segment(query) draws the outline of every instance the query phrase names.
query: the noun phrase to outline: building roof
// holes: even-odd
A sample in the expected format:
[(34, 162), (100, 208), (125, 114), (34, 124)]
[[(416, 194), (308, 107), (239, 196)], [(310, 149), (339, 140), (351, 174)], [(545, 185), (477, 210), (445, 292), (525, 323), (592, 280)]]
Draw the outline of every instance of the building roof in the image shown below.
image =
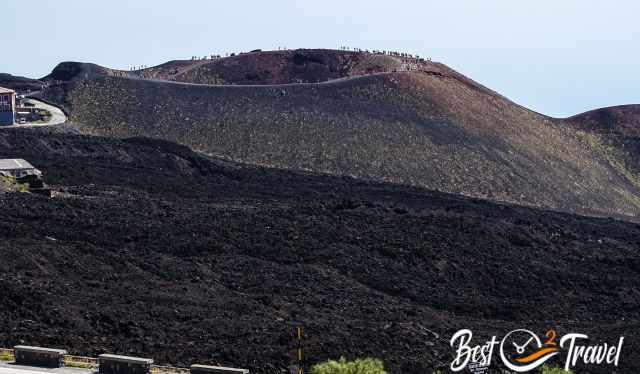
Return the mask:
[(98, 356), (100, 361), (114, 361), (131, 363), (138, 364), (153, 364), (153, 359), (127, 356), (118, 355), (110, 354), (102, 354)]
[(0, 170), (7, 170), (30, 169), (34, 169), (34, 168), (30, 163), (23, 159), (0, 159)]
[(57, 349), (38, 347), (32, 346), (16, 345), (18, 346), (14, 346), (14, 350), (19, 350), (32, 352), (49, 353), (55, 353), (63, 355), (67, 355), (67, 351), (63, 349)]
[(248, 374), (250, 370), (246, 369), (235, 368), (216, 366), (211, 366), (205, 365), (195, 364), (191, 365), (190, 369), (195, 369), (201, 371), (205, 371), (215, 373), (227, 373)]
[(14, 93), (15, 95), (15, 91), (7, 88), (1, 87), (0, 88), (0, 94), (7, 93)]

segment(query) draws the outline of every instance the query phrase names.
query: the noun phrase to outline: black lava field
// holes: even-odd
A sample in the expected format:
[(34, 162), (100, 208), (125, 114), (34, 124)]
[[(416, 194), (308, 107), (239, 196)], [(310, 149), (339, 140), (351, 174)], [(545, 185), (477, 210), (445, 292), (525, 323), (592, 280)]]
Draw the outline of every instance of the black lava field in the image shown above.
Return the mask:
[(550, 328), (587, 333), (597, 341), (616, 341), (621, 334), (626, 336), (620, 373), (638, 372), (640, 359), (640, 291), (638, 286), (640, 231), (638, 224), (500, 204), (399, 185), (360, 181), (351, 178), (255, 167), (207, 157), (170, 142), (141, 138), (115, 139), (66, 134), (59, 131), (19, 129), (0, 132), (0, 157), (24, 157), (43, 171), (54, 192), (54, 198), (22, 193), (0, 194), (3, 218), (0, 222), (0, 346), (9, 347), (18, 343), (66, 348), (78, 356), (109, 352), (153, 357), (158, 363), (177, 365), (203, 363), (245, 367), (256, 373), (284, 372), (293, 361), (293, 325), (302, 324), (307, 365), (331, 358), (373, 356), (383, 359), (390, 373), (426, 373), (447, 368), (454, 355), (448, 341), (457, 329), (471, 328), (478, 338), (504, 334), (514, 328), (529, 328), (541, 334)]

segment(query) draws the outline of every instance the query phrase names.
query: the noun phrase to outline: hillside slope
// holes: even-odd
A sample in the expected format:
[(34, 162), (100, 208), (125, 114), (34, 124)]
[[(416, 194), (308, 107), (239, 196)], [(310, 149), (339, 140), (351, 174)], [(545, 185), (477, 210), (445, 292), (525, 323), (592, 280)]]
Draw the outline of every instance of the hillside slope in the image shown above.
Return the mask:
[(421, 71), (391, 72), (334, 80), (320, 84), (240, 85), (205, 86), (123, 78), (107, 74), (87, 79), (72, 79), (67, 84), (47, 90), (48, 98), (65, 105), (83, 133), (118, 137), (147, 136), (171, 140), (200, 151), (243, 162), (291, 169), (308, 170), (425, 187), (442, 191), (501, 201), (586, 214), (638, 217), (640, 201), (636, 172), (619, 167), (624, 162), (619, 152), (610, 152), (604, 147), (601, 134), (532, 112), (491, 91), (441, 64), (425, 62)]
[(10, 74), (4, 73), (0, 73), (0, 87), (9, 88), (21, 93), (31, 91), (37, 91), (42, 89), (44, 82), (33, 79), (18, 76), (14, 76)]
[(526, 327), (542, 333), (553, 327), (560, 333), (582, 331), (598, 341), (616, 341), (619, 335), (626, 335), (620, 373), (637, 372), (640, 352), (636, 331), (640, 320), (638, 225), (610, 219), (598, 219), (505, 205), (391, 184), (372, 183), (346, 178), (252, 167), (204, 157), (182, 146), (150, 139), (115, 139), (59, 134), (41, 129), (17, 129), (0, 132), (0, 157), (23, 157), (42, 169), (56, 196), (52, 199), (26, 194), (7, 194), (0, 199), (0, 288), (3, 292), (0, 307), (0, 347), (24, 344), (66, 347), (75, 354), (88, 355), (110, 352), (154, 357), (161, 364), (186, 365), (196, 362), (247, 367), (254, 373), (278, 373), (292, 363), (292, 327), (295, 322), (304, 325), (307, 364), (345, 355), (350, 358), (371, 355), (384, 359), (391, 373), (425, 374), (447, 366), (453, 356), (448, 341), (457, 329), (471, 328), (478, 338)]
[(626, 105), (599, 109), (568, 118), (566, 122), (570, 125), (595, 135), (599, 142), (598, 146), (616, 168), (637, 186), (640, 186), (640, 105)]
[(151, 68), (136, 71), (132, 73), (141, 77), (176, 81), (180, 82), (206, 84), (257, 84), (314, 83), (351, 76), (423, 68), (433, 65), (426, 60), (392, 55), (318, 49), (299, 49), (295, 50), (252, 52), (214, 60), (173, 61)]

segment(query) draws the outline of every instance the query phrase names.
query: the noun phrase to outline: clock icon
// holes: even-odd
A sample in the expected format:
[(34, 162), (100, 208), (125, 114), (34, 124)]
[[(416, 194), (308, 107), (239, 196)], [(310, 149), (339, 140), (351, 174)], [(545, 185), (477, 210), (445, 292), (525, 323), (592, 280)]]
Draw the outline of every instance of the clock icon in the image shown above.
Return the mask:
[(500, 355), (503, 362), (509, 369), (518, 372), (524, 372), (529, 371), (541, 365), (549, 359), (559, 353), (559, 348), (555, 347), (544, 347), (542, 342), (536, 334), (531, 331), (525, 329), (513, 330), (505, 336), (500, 345)]
[(525, 356), (525, 353), (530, 354), (541, 347), (541, 342), (537, 336), (537, 335), (530, 331), (526, 330), (515, 330), (505, 336), (501, 345), (501, 350), (509, 357), (513, 359), (521, 358)]

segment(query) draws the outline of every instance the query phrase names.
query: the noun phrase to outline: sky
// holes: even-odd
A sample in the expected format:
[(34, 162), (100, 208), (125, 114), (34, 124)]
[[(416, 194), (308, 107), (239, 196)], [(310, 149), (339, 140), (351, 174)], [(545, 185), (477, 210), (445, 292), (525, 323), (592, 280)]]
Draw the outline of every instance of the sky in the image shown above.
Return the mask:
[(293, 0), (244, 1), (240, 0), (134, 0), (89, 1), (85, 0), (1, 0), (2, 21), (0, 71), (35, 78), (48, 74), (61, 61), (93, 62), (107, 67), (126, 69), (135, 65), (156, 65), (170, 60), (256, 49), (299, 48), (336, 48), (343, 45), (367, 49), (396, 50), (431, 58), (447, 65), (518, 103), (538, 112), (557, 117), (565, 117), (600, 107), (640, 103), (640, 23), (636, 20), (640, 11), (640, 1), (634, 0), (423, 0), (419, 1)]

